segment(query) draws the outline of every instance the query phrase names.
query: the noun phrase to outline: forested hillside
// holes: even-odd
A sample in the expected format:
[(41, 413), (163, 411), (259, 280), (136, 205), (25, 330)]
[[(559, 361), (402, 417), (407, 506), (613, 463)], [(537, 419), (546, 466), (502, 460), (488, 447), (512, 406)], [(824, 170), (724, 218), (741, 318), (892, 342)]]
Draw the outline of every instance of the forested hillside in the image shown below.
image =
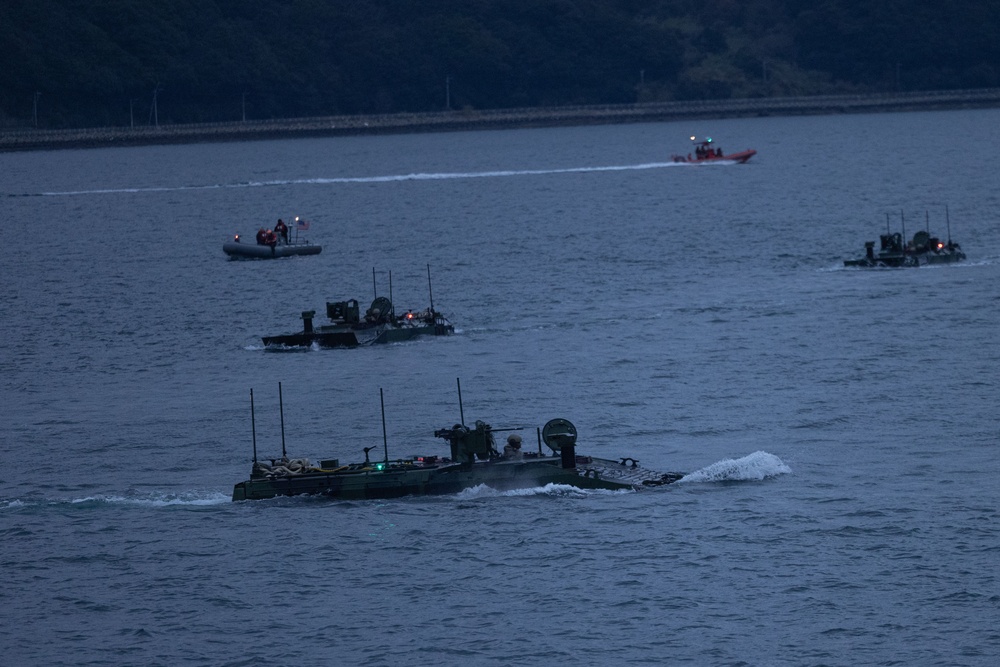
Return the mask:
[(414, 2), (359, 0), (5, 0), (0, 3), (0, 126), (53, 128), (228, 121), (346, 114), (622, 103), (653, 101), (991, 87), (1000, 85), (1000, 3), (990, 0), (754, 0), (421, 0)]

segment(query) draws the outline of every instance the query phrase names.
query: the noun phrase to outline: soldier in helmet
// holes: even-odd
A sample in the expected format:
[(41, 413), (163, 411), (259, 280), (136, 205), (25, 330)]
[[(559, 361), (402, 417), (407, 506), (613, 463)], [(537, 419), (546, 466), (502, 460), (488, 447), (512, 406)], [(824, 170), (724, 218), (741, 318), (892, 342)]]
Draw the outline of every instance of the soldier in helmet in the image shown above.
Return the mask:
[(521, 451), (521, 445), (522, 439), (520, 435), (512, 434), (507, 439), (507, 443), (504, 447), (504, 458), (510, 460), (519, 460), (523, 459), (523, 454)]

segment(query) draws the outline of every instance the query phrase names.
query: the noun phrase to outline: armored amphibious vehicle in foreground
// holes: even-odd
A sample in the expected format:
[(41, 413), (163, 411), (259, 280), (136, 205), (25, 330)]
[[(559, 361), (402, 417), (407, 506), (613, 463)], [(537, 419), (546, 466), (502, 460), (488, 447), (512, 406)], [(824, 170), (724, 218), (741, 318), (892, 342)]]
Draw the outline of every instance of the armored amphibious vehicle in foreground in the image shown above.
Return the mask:
[[(463, 413), (462, 422), (434, 432), (434, 436), (445, 440), (449, 447), (447, 455), (434, 454), (393, 460), (389, 457), (386, 443), (382, 460), (371, 461), (369, 453), (377, 447), (363, 447), (365, 461), (343, 465), (336, 459), (325, 459), (314, 465), (307, 459), (288, 459), (282, 442), (282, 456), (266, 462), (257, 458), (254, 439), (254, 459), (249, 480), (234, 485), (233, 501), (266, 499), (280, 496), (319, 495), (337, 499), (384, 499), (415, 495), (434, 495), (451, 494), (482, 485), (500, 491), (540, 487), (550, 484), (561, 484), (583, 489), (632, 490), (669, 484), (683, 477), (682, 473), (653, 471), (642, 467), (632, 457), (613, 460), (578, 454), (576, 448), (577, 434), (575, 426), (566, 419), (553, 419), (537, 430), (538, 452), (501, 454), (497, 451), (494, 434), (501, 431), (521, 431), (521, 427), (495, 429), (483, 421), (477, 421), (470, 427), (465, 425)], [(542, 452), (543, 442), (552, 453)]]

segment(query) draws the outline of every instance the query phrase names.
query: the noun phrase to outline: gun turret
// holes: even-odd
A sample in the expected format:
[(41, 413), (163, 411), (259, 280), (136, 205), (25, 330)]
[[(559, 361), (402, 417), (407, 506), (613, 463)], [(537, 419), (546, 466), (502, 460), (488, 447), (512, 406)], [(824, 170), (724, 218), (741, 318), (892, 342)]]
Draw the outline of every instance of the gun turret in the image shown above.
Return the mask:
[(499, 456), (496, 450), (491, 426), (484, 422), (476, 420), (473, 430), (461, 424), (457, 424), (450, 429), (440, 429), (435, 431), (434, 435), (448, 440), (451, 447), (451, 457), (453, 461), (464, 463), (472, 463), (478, 458), (483, 461)]
[(451, 441), (462, 437), (469, 432), (468, 428), (461, 424), (455, 424), (452, 428), (440, 429), (434, 431), (434, 436)]

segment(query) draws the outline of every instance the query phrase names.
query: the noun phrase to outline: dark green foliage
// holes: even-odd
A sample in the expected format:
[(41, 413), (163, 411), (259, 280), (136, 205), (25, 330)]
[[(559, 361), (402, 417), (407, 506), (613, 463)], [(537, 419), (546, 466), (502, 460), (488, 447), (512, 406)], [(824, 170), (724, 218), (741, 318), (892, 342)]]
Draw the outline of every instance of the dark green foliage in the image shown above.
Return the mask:
[(1000, 4), (982, 0), (958, 0), (947, 6), (928, 0), (593, 0), (425, 0), (410, 3), (368, 0), (6, 0), (0, 4), (0, 45), (6, 65), (0, 69), (0, 126), (32, 126), (37, 99), (39, 127), (55, 127), (232, 121), (248, 119), (422, 111), (620, 103), (661, 100), (1000, 86)]

